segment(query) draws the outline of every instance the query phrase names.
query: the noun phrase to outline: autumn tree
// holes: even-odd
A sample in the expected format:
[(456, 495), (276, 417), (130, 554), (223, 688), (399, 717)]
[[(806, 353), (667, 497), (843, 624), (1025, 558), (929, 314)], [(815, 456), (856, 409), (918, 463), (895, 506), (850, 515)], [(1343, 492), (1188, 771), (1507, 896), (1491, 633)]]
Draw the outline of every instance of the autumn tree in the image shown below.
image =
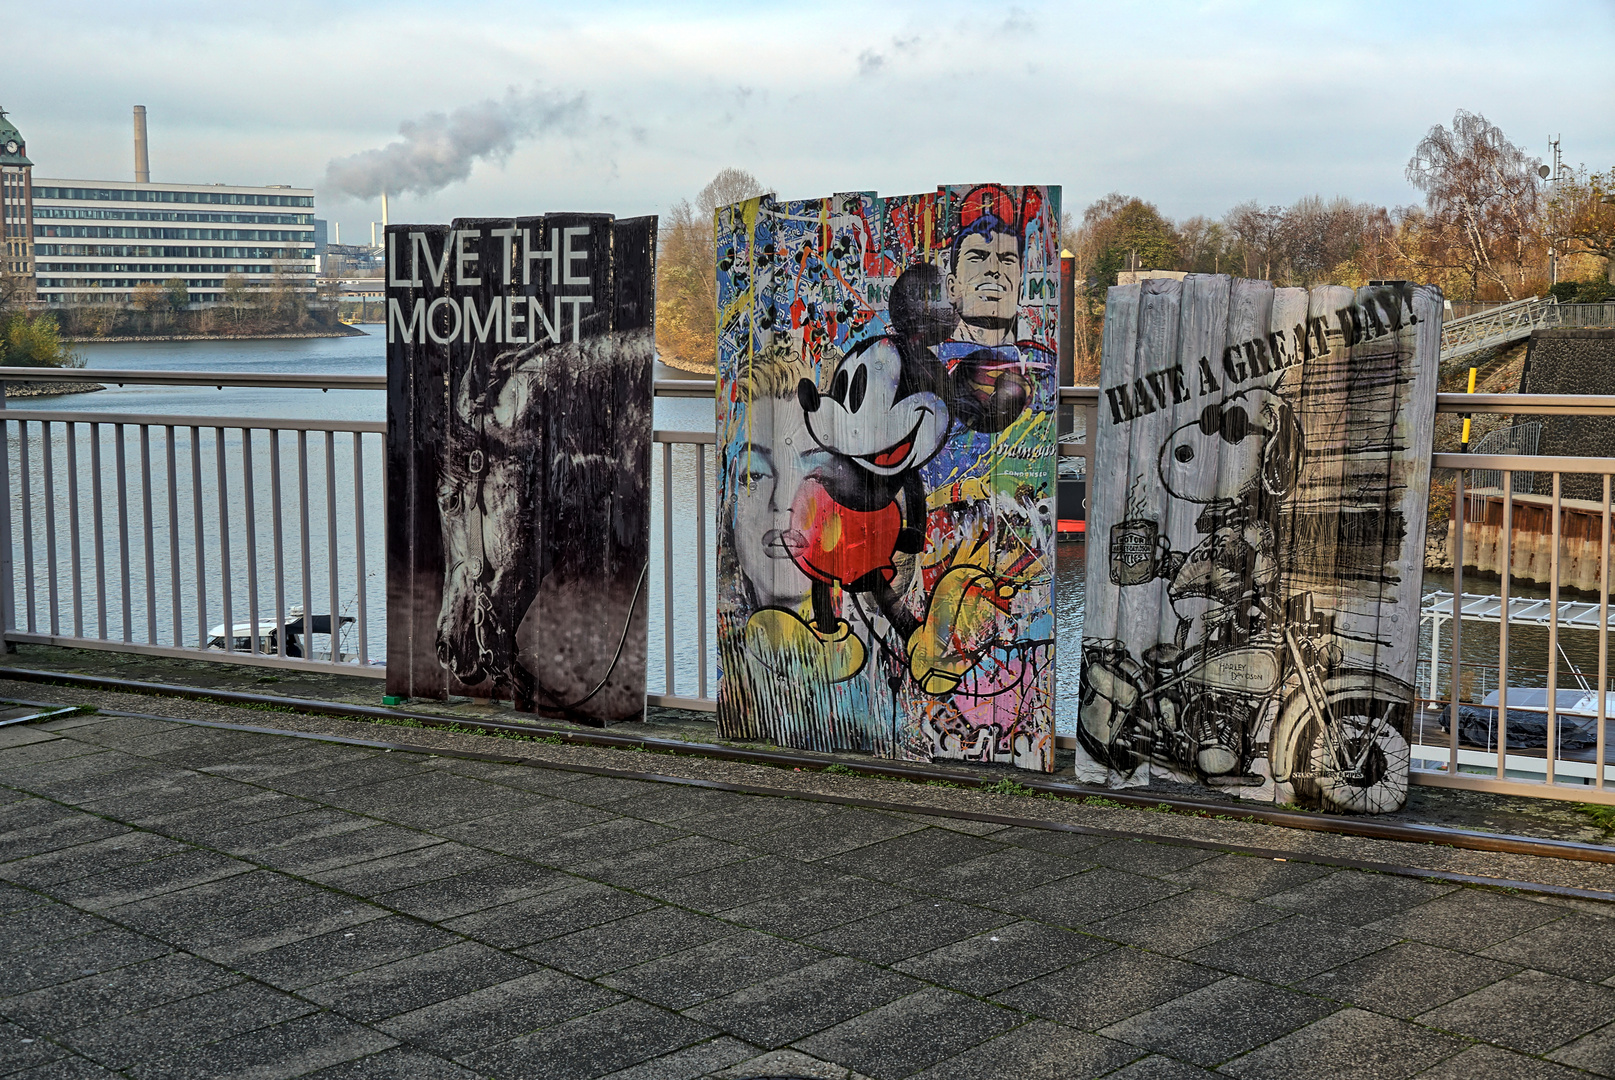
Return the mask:
[(1553, 235), (1566, 255), (1588, 255), (1604, 260), (1606, 277), (1615, 282), (1615, 167), (1606, 172), (1587, 174), (1584, 170), (1560, 181), (1548, 204)]
[(715, 369), (716, 347), (716, 263), (714, 217), (716, 209), (765, 193), (763, 185), (747, 171), (731, 167), (723, 169), (697, 195), (693, 206), (687, 199), (673, 205), (661, 224), (657, 269), (657, 301), (656, 336), (662, 362), (693, 372), (712, 373)]
[(1458, 110), (1451, 129), (1435, 124), (1418, 144), (1406, 168), (1407, 180), (1427, 197), (1427, 215), (1422, 253), (1425, 264), (1457, 271), (1472, 297), (1494, 290), (1510, 301), (1529, 293), (1543, 275), (1543, 198), (1537, 170), (1541, 160), (1529, 156), (1483, 115)]

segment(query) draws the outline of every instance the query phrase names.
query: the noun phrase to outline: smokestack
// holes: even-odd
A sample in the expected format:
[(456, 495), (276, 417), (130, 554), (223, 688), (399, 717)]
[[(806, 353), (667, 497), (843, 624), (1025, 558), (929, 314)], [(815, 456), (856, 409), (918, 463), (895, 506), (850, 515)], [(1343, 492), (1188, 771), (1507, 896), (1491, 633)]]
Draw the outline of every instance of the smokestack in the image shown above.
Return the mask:
[(372, 249), (377, 247), (377, 235), (376, 222), (372, 221), (370, 224), (371, 245)]
[(382, 224), (384, 232), (389, 223), (388, 208), (388, 198), (387, 194), (384, 190), (381, 197), (382, 207)]
[(340, 246), (341, 242), (340, 237), (340, 221), (334, 221), (332, 222), (334, 233), (332, 243), (336, 245)]
[(142, 105), (134, 105), (133, 111), (134, 153), (134, 178), (136, 183), (150, 183), (148, 151), (146, 113), (146, 107)]

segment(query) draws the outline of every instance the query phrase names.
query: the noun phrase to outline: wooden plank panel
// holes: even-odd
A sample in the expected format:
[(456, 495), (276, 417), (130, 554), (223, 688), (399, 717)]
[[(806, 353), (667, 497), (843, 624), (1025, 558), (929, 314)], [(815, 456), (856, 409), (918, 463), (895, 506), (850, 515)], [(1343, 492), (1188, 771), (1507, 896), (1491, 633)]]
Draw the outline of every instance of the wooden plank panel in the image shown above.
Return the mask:
[(1055, 365), (1058, 288), (1058, 189), (977, 184), (885, 199), (863, 191), (792, 202), (761, 198), (718, 211), (719, 460), (719, 725), (726, 734), (818, 749), (852, 749), (888, 756), (996, 761), (1047, 770), (1053, 763), (1053, 538)]
[[(1152, 282), (1111, 292), (1101, 378), (1103, 401), (1090, 532), (1078, 776), (1119, 785), (1144, 784), (1158, 776), (1207, 785), (1253, 799), (1307, 802), (1337, 809), (1377, 812), (1399, 807), (1407, 785), (1406, 722), (1410, 710), (1440, 311), (1439, 291), (1421, 288), (1275, 290), (1269, 283), (1192, 276), (1183, 282)], [(1169, 401), (1151, 381), (1150, 374), (1182, 370), (1182, 389)], [(1173, 293), (1180, 297), (1175, 323), (1154, 314)], [(1140, 309), (1133, 342), (1108, 340), (1132, 322)]]
[[(556, 214), (518, 219), (458, 219), (449, 227), (391, 227), (388, 242), (402, 257), (390, 280), (389, 399), (410, 397), (410, 423), (388, 430), (392, 491), (407, 491), (409, 519), (395, 559), (393, 522), (389, 523), (389, 593), (407, 594), (409, 604), (390, 611), (390, 640), (389, 669), (399, 668), (398, 689), (415, 696), (458, 694), (510, 700), (517, 708), (588, 722), (643, 717), (645, 610), (651, 420), (654, 218), (619, 223), (603, 214)], [(410, 576), (395, 585), (395, 566)]]

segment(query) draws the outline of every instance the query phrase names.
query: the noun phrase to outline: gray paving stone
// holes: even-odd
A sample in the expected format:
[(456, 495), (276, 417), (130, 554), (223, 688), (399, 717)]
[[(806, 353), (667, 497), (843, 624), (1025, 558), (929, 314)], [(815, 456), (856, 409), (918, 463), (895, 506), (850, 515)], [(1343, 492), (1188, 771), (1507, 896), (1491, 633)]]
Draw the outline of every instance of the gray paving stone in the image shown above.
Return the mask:
[(1085, 859), (1085, 853), (1108, 842), (1106, 838), (1061, 830), (1032, 828), (1016, 826), (1004, 829), (992, 835), (995, 841), (1022, 848)]
[(150, 771), (154, 766), (133, 755), (107, 750), (95, 750), (75, 744), (75, 752), (58, 754), (46, 760), (29, 760), (46, 756), (46, 749), (57, 744), (35, 744), (0, 752), (0, 776), (4, 776), (7, 787), (72, 802), (84, 789), (94, 793), (94, 779), (104, 776), (111, 777), (132, 769)]
[(656, 1058), (607, 1075), (601, 1080), (693, 1080), (714, 1075), (714, 1071), (757, 1056), (758, 1049), (726, 1036), (720, 1037)]
[(43, 1065), (67, 1056), (68, 1051), (45, 1038), (39, 1033), (16, 1024), (0, 1020), (0, 1074), (8, 1075), (26, 1068)]
[(919, 1080), (999, 1080), (1008, 1076), (1020, 1080), (1066, 1080), (1071, 1077), (1090, 1077), (1099, 1076), (1138, 1057), (1137, 1049), (1084, 1032), (1045, 1021), (1033, 1021), (948, 1059), (919, 1074)]
[(265, 736), (278, 747), (267, 754), (255, 755), (251, 760), (226, 762), (200, 770), (212, 775), (221, 775), (248, 782), (276, 787), (271, 781), (279, 777), (289, 777), (295, 774), (312, 773), (323, 768), (360, 761), (379, 755), (374, 750), (340, 744), (278, 738)]
[(9, 1074), (8, 1080), (111, 1080), (117, 1075), (104, 1069), (85, 1058), (71, 1056)]
[(449, 920), (444, 925), (450, 929), (499, 948), (515, 949), (659, 907), (656, 901), (644, 896), (595, 882), (580, 882), (575, 885), (561, 887), (518, 901)]
[(671, 1009), (685, 1009), (769, 978), (808, 966), (826, 958), (823, 952), (792, 942), (749, 931), (738, 931), (728, 936), (602, 977), (598, 982)]
[(1206, 945), (1264, 925), (1282, 917), (1282, 913), (1265, 906), (1214, 893), (1191, 891), (1091, 924), (1085, 929), (1091, 934), (1169, 955), (1179, 956)]
[(290, 873), (311, 876), (340, 868), (442, 843), (437, 837), (399, 826), (377, 823), (335, 835), (305, 839), (295, 844), (258, 851), (252, 854), (253, 861)]
[(318, 1011), (314, 1004), (246, 980), (224, 988), (114, 1019), (66, 1031), (59, 1038), (69, 1046), (111, 1069), (122, 1069), (139, 1061), (167, 1062), (193, 1048)]
[(605, 1008), (466, 1056), (464, 1063), (479, 1073), (501, 1076), (519, 1076), (527, 1080), (590, 1080), (669, 1053), (709, 1038), (714, 1031), (689, 1019), (641, 1002), (631, 1001)]
[(851, 955), (880, 964), (890, 964), (1016, 921), (1012, 916), (982, 908), (967, 906), (944, 900), (921, 900), (804, 938), (807, 944), (835, 952)]
[(194, 849), (177, 841), (146, 832), (125, 831), (104, 838), (58, 849), (0, 864), (0, 877), (28, 887), (47, 890), (64, 882)]
[(1395, 944), (1397, 939), (1374, 931), (1299, 915), (1294, 915), (1184, 954), (1186, 959), (1267, 982), (1294, 983), (1329, 969), (1341, 966)]
[(1268, 1042), (1315, 1021), (1337, 1009), (1329, 1003), (1233, 975), (1100, 1030), (1098, 1034), (1209, 1067)]
[(760, 1047), (776, 1049), (924, 988), (920, 981), (846, 957), (836, 957), (753, 984), (685, 1011), (687, 1015)]
[(435, 834), (473, 846), (526, 859), (537, 848), (552, 849), (555, 837), (587, 826), (614, 819), (609, 812), (593, 807), (553, 798), (519, 812), (501, 814), (438, 827), (433, 830)]
[(536, 838), (516, 853), (533, 861), (564, 869), (610, 856), (666, 843), (683, 835), (681, 831), (655, 823), (621, 817), (612, 817), (567, 832)]
[(1033, 922), (1012, 923), (894, 964), (896, 969), (937, 984), (978, 996), (986, 996), (1111, 950), (1114, 946), (1097, 938)]
[[(364, 750), (345, 755), (330, 764), (265, 776), (249, 776), (253, 783), (286, 793), (329, 802), (331, 797), (349, 789), (382, 782), (403, 776), (420, 777), (426, 774), (418, 757), (408, 754), (387, 754), (380, 751)], [(270, 759), (258, 759), (271, 767), (276, 763)]]
[[(617, 801), (643, 794), (657, 786), (653, 782), (590, 774), (581, 774), (566, 787), (564, 797), (571, 801), (608, 807)], [(631, 762), (623, 767), (633, 767)]]
[(1605, 1076), (1615, 1076), (1615, 1023), (1597, 1029), (1554, 1051), (1547, 1056), (1556, 1061)]
[(767, 1052), (712, 1074), (708, 1080), (767, 1080), (771, 1078), (788, 1078), (792, 1080), (872, 1080), (863, 1074), (834, 1063), (827, 1062), (796, 1050), (779, 1050)]
[(399, 778), (342, 790), (325, 798), (334, 805), (410, 827), (428, 829), (527, 809), (539, 801), (539, 796), (440, 770), (408, 774)]
[(1407, 1019), (1504, 979), (1520, 970), (1514, 966), (1413, 942), (1398, 944), (1319, 974), (1298, 984), (1299, 989)]
[(778, 832), (815, 830), (839, 810), (835, 805), (792, 799), (768, 799), (742, 796), (743, 801), (719, 811), (680, 820), (680, 827), (699, 834), (742, 844), (759, 836)]
[(74, 802), (90, 811), (133, 824), (145, 825), (183, 810), (215, 805), (240, 798), (254, 789), (229, 779), (183, 770), (167, 770), (159, 782), (143, 786), (136, 790), (114, 795), (102, 795), (98, 790), (93, 797), (81, 797)]
[(592, 978), (701, 945), (735, 933), (734, 927), (725, 922), (674, 907), (658, 906), (642, 912), (533, 944), (521, 950), (523, 955), (548, 966), (587, 978)]
[(288, 814), (274, 814), (245, 821), (232, 821), (230, 810), (234, 803), (223, 805), (219, 827), (203, 835), (201, 841), (211, 848), (262, 861), (264, 853), (293, 848), (310, 841), (319, 841), (376, 827), (375, 822), (362, 816), (278, 793), (264, 795), (284, 800), (286, 806), (299, 807)]
[(1100, 867), (992, 902), (993, 906), (1055, 925), (1079, 928), (1125, 911), (1130, 911), (1185, 891), (1183, 886), (1104, 867)]
[(188, 808), (152, 818), (142, 823), (146, 827), (166, 835), (191, 842), (205, 842), (205, 846), (222, 849), (219, 839), (230, 830), (316, 809), (319, 804), (275, 791), (249, 790), (248, 794), (236, 798), (199, 807)]
[(1608, 919), (1578, 914), (1570, 914), (1562, 918), (1535, 927), (1517, 936), (1497, 942), (1482, 950), (1481, 955), (1518, 965), (1578, 979), (1602, 981), (1615, 974), (1615, 923)]
[(136, 809), (152, 805), (143, 799), (130, 799), (136, 795), (158, 799), (158, 806), (166, 799), (172, 799), (174, 808), (216, 801), (246, 793), (230, 780), (142, 761), (137, 765), (114, 771), (66, 778), (30, 786), (47, 796), (94, 811), (104, 807), (111, 816), (118, 816), (116, 808), (120, 801), (125, 809)]
[(540, 968), (533, 973), (376, 1022), (375, 1027), (402, 1041), (448, 1057), (462, 1058), (476, 1051), (624, 1001), (624, 995), (556, 971)]
[(240, 876), (254, 869), (251, 864), (214, 852), (194, 849), (163, 858), (61, 883), (51, 887), (52, 894), (65, 901), (90, 910), (103, 910), (189, 888), (197, 885)]
[[(8, 882), (0, 881), (0, 914), (7, 914), (50, 903), (48, 898), (39, 893)], [(2, 929), (5, 923), (0, 923)]]
[(304, 988), (300, 994), (360, 1022), (368, 1022), (411, 1011), (534, 972), (536, 964), (477, 943), (461, 941), (441, 948)]
[(863, 1014), (798, 1042), (798, 1048), (813, 1056), (838, 1063), (880, 1080), (908, 1075), (956, 1055), (1019, 1024), (1023, 1018), (1011, 1010), (996, 1007), (976, 999), (938, 989), (927, 989)]
[(1121, 948), (1019, 985), (994, 996), (994, 1000), (1042, 1017), (1087, 1030), (1098, 1030), (1210, 984), (1219, 978), (1217, 973), (1198, 966), (1129, 948)]
[(762, 856), (689, 875), (644, 889), (651, 895), (668, 902), (711, 914), (742, 906), (770, 896), (803, 891), (825, 883), (838, 875), (819, 865), (798, 862), (774, 856)]
[(166, 931), (190, 929), (206, 923), (312, 895), (321, 890), (305, 882), (272, 871), (254, 870), (224, 879), (207, 882), (107, 909), (106, 914), (125, 926), (159, 935)]
[(1527, 1053), (1545, 1053), (1615, 1019), (1615, 989), (1584, 983), (1528, 969), (1418, 1016), (1421, 1022)]
[(1310, 881), (1266, 898), (1265, 903), (1332, 921), (1361, 926), (1387, 918), (1455, 891), (1457, 887), (1389, 875), (1342, 870)]
[(439, 762), (437, 767), (477, 779), (514, 788), (563, 797), (568, 786), (583, 778), (585, 774), (527, 764), (485, 761), (444, 757)]
[(0, 997), (7, 997), (155, 958), (171, 951), (168, 946), (157, 940), (121, 929), (115, 928), (80, 936), (13, 955), (0, 968)]
[(313, 891), (282, 903), (254, 908), (219, 919), (178, 924), (171, 927), (153, 930), (153, 934), (174, 945), (221, 963), (236, 965), (242, 963), (250, 956), (337, 931), (343, 931), (388, 916), (386, 911), (342, 895), (322, 890)]
[(171, 1080), (216, 1080), (220, 1077), (249, 1075), (256, 1080), (278, 1080), (305, 1075), (322, 1067), (370, 1055), (396, 1044), (391, 1038), (331, 1013), (322, 1012), (258, 1029), (185, 1051), (160, 1064), (138, 1063), (127, 1070), (132, 1077)]
[[(453, 842), (443, 842), (412, 848), (406, 851), (306, 874), (312, 879), (330, 887), (369, 898), (425, 883), (443, 880), (504, 861), (501, 856)], [(535, 875), (544, 872), (541, 868), (533, 867)]]
[(975, 859), (1001, 849), (1002, 845), (982, 838), (967, 836), (935, 828), (921, 829), (823, 860), (825, 864), (841, 873), (848, 873), (896, 884), (907, 884), (912, 881), (932, 877), (939, 870)]
[(453, 876), (383, 893), (375, 897), (375, 902), (422, 919), (440, 921), (509, 903), (574, 883), (576, 878), (521, 860), (497, 857), (485, 864)]
[(807, 829), (782, 829), (749, 838), (739, 838), (747, 847), (799, 860), (810, 861), (819, 860), (861, 848), (897, 836), (917, 831), (924, 827), (914, 822), (877, 811), (858, 809), (842, 809), (820, 819)]
[(460, 940), (447, 931), (400, 917), (389, 917), (294, 942), (247, 956), (237, 963), (243, 973), (283, 989), (296, 989), (434, 950)]
[(695, 819), (704, 819), (742, 807), (750, 810), (760, 804), (770, 804), (779, 801), (734, 793), (673, 785), (656, 785), (634, 795), (613, 802), (611, 808), (613, 813), (666, 824)]
[(1110, 868), (1153, 877), (1158, 877), (1181, 871), (1187, 867), (1218, 857), (1221, 853), (1193, 847), (1134, 840), (1113, 840), (1083, 853), (1085, 859)]
[(1106, 1076), (1106, 1080), (1210, 1080), (1216, 1075), (1198, 1067), (1160, 1055), (1151, 1055)]
[(938, 871), (905, 881), (907, 887), (967, 903), (988, 901), (1091, 869), (1092, 865), (1056, 855), (1015, 847), (1007, 847), (966, 861), (952, 864)]
[(484, 1080), (478, 1074), (437, 1056), (415, 1049), (395, 1047), (368, 1056), (334, 1065), (306, 1074), (307, 1080)]
[(731, 843), (700, 835), (685, 835), (664, 843), (595, 861), (580, 863), (571, 868), (571, 873), (622, 887), (641, 889), (663, 882), (733, 864), (752, 857), (754, 853)]
[(23, 808), (33, 820), (25, 824), (0, 823), (0, 862), (55, 852), (64, 848), (133, 834), (128, 826), (91, 815), (79, 813), (43, 800), (30, 800)]
[(803, 937), (922, 899), (920, 895), (909, 890), (859, 877), (846, 875), (812, 887), (803, 892), (785, 893), (726, 910), (723, 914), (725, 920), (750, 926), (782, 936)]
[(0, 921), (0, 956), (31, 952), (42, 946), (114, 928), (113, 923), (75, 908), (40, 897), (40, 903), (19, 910)]
[(1221, 1071), (1246, 1080), (1286, 1080), (1305, 1075), (1329, 1076), (1335, 1080), (1402, 1080), (1466, 1049), (1469, 1043), (1413, 1024), (1356, 1009), (1347, 1009), (1325, 1017), (1223, 1065)]
[(37, 725), (11, 725), (0, 729), (0, 749), (55, 740), (62, 738), (58, 733), (44, 729)]
[(1296, 888), (1333, 872), (1332, 868), (1301, 862), (1228, 854), (1224, 854), (1163, 875), (1168, 879), (1199, 889), (1204, 889), (1249, 900), (1258, 900)]
[(216, 990), (240, 981), (240, 977), (217, 965), (185, 954), (175, 953), (100, 974), (83, 977), (0, 1001), (0, 1012), (33, 1031), (48, 1035), (149, 1009), (173, 1001)]
[(1530, 1057), (1495, 1047), (1481, 1044), (1443, 1062), (1420, 1074), (1420, 1080), (1587, 1080), (1587, 1074), (1562, 1067), (1536, 1057)]
[(1566, 910), (1487, 890), (1462, 889), (1370, 925), (1372, 929), (1446, 948), (1474, 952), (1565, 916)]

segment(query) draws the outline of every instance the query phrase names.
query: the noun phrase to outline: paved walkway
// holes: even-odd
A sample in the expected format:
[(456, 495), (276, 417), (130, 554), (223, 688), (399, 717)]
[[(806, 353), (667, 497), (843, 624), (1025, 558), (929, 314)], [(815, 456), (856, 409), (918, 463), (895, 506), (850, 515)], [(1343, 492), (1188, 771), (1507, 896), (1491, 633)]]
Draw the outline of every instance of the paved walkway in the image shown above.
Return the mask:
[(573, 771), (368, 749), (153, 720), (83, 717), (0, 734), (0, 1075), (30, 1077), (590, 1078), (802, 1077), (1055, 1078), (1533, 1077), (1615, 1076), (1615, 927), (1597, 906), (1206, 850), (620, 779)]

